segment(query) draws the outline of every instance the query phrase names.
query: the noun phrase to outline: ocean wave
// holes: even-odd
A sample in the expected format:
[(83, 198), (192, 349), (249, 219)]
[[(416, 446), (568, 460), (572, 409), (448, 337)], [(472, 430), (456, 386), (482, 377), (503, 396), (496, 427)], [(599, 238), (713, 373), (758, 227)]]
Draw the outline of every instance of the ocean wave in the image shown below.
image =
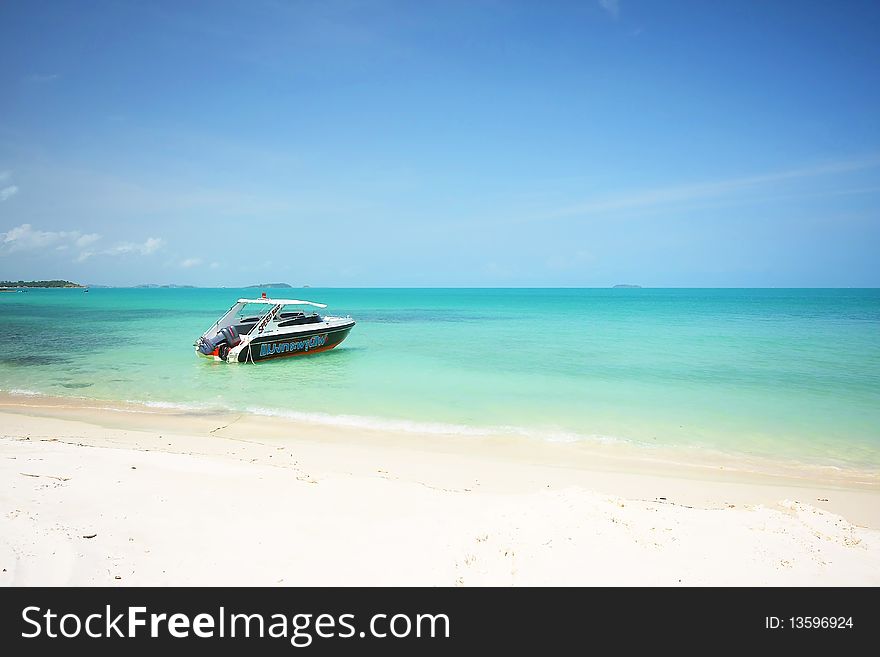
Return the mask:
[[(182, 403), (162, 401), (152, 401), (130, 400), (126, 400), (127, 403), (137, 404), (151, 408), (175, 410), (194, 411), (212, 410), (210, 406), (190, 403)], [(228, 409), (215, 409), (219, 411), (228, 412)]]
[[(584, 434), (556, 428), (532, 428), (505, 425), (495, 426), (482, 426), (344, 414), (283, 410), (261, 407), (247, 407), (243, 412), (259, 416), (274, 417), (316, 425), (426, 435), (471, 437), (513, 436), (559, 443), (570, 443), (587, 442), (603, 444), (626, 444), (632, 441), (620, 437), (597, 434)], [(125, 399), (118, 402), (150, 409), (177, 411), (188, 413), (229, 413), (242, 412), (241, 409), (219, 406), (215, 403), (182, 402), (130, 399)], [(98, 403), (93, 408), (111, 411), (130, 412), (150, 412), (129, 407), (125, 408), (113, 407), (113, 400), (103, 400), (66, 394), (65, 398)], [(15, 388), (3, 391), (11, 395), (32, 397), (47, 396), (44, 392)]]
[(185, 414), (205, 415), (210, 414), (224, 414), (243, 413), (241, 409), (209, 402), (177, 402), (148, 400), (126, 399), (124, 403), (144, 407), (144, 412), (157, 411), (176, 411)]
[(40, 396), (44, 394), (42, 392), (26, 389), (12, 388), (14, 389), (5, 390), (6, 394), (21, 396)]
[(246, 412), (251, 414), (270, 417), (276, 417), (318, 425), (416, 434), (483, 437), (498, 436), (517, 436), (540, 439), (552, 442), (574, 443), (583, 441), (607, 444), (630, 442), (623, 438), (596, 434), (580, 434), (575, 432), (553, 429), (528, 428), (513, 426), (477, 426), (447, 423), (442, 423), (342, 414), (338, 415), (318, 412), (285, 411), (261, 407), (247, 407)]

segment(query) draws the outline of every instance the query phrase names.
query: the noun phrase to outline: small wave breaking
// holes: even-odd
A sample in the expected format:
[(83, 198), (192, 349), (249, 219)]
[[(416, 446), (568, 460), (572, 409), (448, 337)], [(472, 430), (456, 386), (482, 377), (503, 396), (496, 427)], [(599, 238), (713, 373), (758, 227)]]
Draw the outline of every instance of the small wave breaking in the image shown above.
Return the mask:
[(246, 412), (255, 415), (280, 418), (318, 425), (425, 435), (465, 436), (476, 437), (505, 436), (517, 436), (540, 439), (552, 442), (572, 443), (585, 441), (606, 444), (628, 443), (630, 441), (618, 437), (595, 434), (584, 434), (556, 429), (529, 428), (514, 426), (478, 426), (448, 423), (443, 423), (343, 414), (338, 415), (329, 413), (279, 410), (261, 407), (247, 407)]

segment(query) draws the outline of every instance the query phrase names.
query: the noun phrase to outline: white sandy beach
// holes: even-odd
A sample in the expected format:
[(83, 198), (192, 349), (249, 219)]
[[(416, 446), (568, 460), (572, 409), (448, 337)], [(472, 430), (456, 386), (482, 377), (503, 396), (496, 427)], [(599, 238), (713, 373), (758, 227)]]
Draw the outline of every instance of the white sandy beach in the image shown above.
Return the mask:
[(424, 436), (312, 425), (262, 417), (196, 415), (127, 406), (112, 409), (77, 401), (3, 395), (0, 404), (0, 584), (13, 585), (695, 585), (880, 585), (880, 479), (877, 474), (720, 459), (716, 454), (679, 463), (667, 454), (617, 446), (542, 443), (530, 439)]

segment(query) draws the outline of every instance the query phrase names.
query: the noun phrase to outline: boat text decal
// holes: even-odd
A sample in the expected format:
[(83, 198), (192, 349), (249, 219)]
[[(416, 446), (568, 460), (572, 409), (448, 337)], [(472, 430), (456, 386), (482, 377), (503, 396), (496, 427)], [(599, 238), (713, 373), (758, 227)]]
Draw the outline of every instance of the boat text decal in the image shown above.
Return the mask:
[(280, 343), (265, 343), (260, 345), (260, 357), (288, 352), (303, 351), (308, 351), (314, 348), (324, 346), (327, 339), (327, 335), (313, 336), (305, 340)]

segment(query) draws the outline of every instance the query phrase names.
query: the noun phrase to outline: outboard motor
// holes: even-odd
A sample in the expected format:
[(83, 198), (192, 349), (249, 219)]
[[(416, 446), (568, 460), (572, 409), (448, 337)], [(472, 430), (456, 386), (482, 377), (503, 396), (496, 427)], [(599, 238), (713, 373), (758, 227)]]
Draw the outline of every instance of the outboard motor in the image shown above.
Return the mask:
[(226, 351), (231, 348), (238, 346), (241, 342), (240, 334), (234, 326), (230, 326), (222, 329), (211, 338), (201, 337), (198, 344), (198, 351), (205, 355), (210, 355), (219, 347), (226, 346)]
[(241, 343), (241, 338), (239, 333), (235, 326), (230, 326), (222, 329), (219, 335), (222, 335), (229, 347), (233, 348), (237, 346)]
[(213, 338), (200, 337), (197, 344), (197, 348), (200, 353), (207, 356), (211, 355), (217, 346), (214, 340), (220, 336), (218, 335)]

